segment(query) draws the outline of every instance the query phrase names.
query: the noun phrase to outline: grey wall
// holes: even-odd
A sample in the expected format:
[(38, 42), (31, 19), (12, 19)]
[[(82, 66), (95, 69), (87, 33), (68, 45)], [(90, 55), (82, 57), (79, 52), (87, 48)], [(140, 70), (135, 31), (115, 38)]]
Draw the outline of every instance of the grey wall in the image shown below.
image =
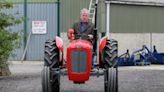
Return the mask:
[[(163, 11), (164, 7), (151, 6), (129, 5), (113, 4), (112, 7), (111, 11), (112, 15), (111, 26), (111, 30), (112, 32), (110, 37), (115, 39), (118, 40), (119, 46), (119, 54), (125, 53), (127, 48), (131, 52), (138, 49), (142, 47), (142, 45), (146, 45), (150, 48), (154, 45), (156, 45), (159, 52), (164, 52), (164, 48), (163, 47), (164, 44), (163, 39), (164, 41), (163, 26), (164, 22)], [(33, 19), (34, 20), (40, 20), (47, 21), (47, 27), (48, 33), (45, 35), (32, 35), (30, 40), (30, 44), (27, 51), (26, 59), (29, 60), (43, 60), (44, 43), (46, 39), (53, 39), (57, 33), (57, 4), (55, 3), (29, 3), (27, 7), (28, 20), (27, 33), (27, 37), (31, 29)], [(61, 26), (60, 24), (61, 30), (61, 36), (64, 40), (64, 44), (67, 43), (68, 45), (68, 40), (67, 40), (65, 31), (71, 26), (73, 22), (78, 21), (79, 17), (79, 12), (81, 8), (85, 7), (89, 7), (89, 3), (85, 0), (80, 4), (80, 0), (78, 0), (74, 2), (76, 0), (62, 0), (61, 5)], [(98, 21), (99, 21), (98, 26), (101, 31), (105, 31), (105, 19), (104, 15), (105, 11), (103, 7), (103, 3), (99, 9), (98, 16), (99, 14)], [(20, 56), (22, 58), (23, 48), (21, 48), (16, 50), (15, 49), (16, 57), (12, 58), (14, 60), (20, 60)], [(18, 9), (21, 14), (19, 14), (23, 16), (23, 4), (16, 4), (16, 8), (9, 12), (17, 11)], [(13, 27), (13, 29), (18, 30), (18, 29), (22, 30), (23, 28), (23, 24), (20, 25), (15, 27)], [(79, 7), (77, 8), (73, 7), (73, 5)], [(150, 32), (152, 32), (152, 39), (150, 33)], [(66, 48), (67, 44), (63, 46)]]
[(53, 39), (57, 34), (57, 4), (55, 3), (39, 4), (37, 3), (33, 4), (31, 3), (27, 5), (28, 22), (27, 26), (28, 34), (32, 31), (32, 21), (47, 21), (47, 34), (39, 35), (32, 35), (30, 41), (26, 56), (26, 60), (43, 60), (44, 56), (44, 44), (47, 39)]
[(146, 33), (150, 32), (159, 33), (163, 33), (164, 25), (163, 27), (164, 21), (164, 16), (163, 18), (164, 12), (162, 12), (164, 9), (164, 7), (150, 6), (135, 5), (131, 5), (113, 4), (111, 10), (111, 31), (115, 33)]
[[(46, 40), (51, 39), (52, 41), (57, 34), (57, 3), (28, 3), (27, 8), (27, 32), (26, 37), (28, 38), (29, 35), (32, 30), (32, 21), (47, 21), (47, 34), (39, 35), (31, 35), (30, 41), (29, 42), (29, 46), (27, 48), (27, 52), (25, 58), (27, 60), (31, 60), (35, 61), (39, 60), (43, 60), (44, 56), (44, 45)], [(17, 31), (22, 30), (21, 36), (22, 36), (20, 44), (21, 44), (21, 47), (13, 51), (14, 55), (14, 57), (12, 56), (11, 55), (10, 60), (21, 60), (21, 59), (23, 55), (23, 48), (24, 44), (23, 39), (24, 34), (23, 36), (24, 28), (24, 23), (21, 24), (13, 27), (11, 27), (9, 28), (13, 31)], [(14, 8), (6, 11), (8, 13), (14, 14), (18, 12), (19, 12), (19, 17), (23, 17), (24, 15), (24, 7), (23, 3), (16, 3), (18, 4), (14, 4)]]
[(158, 52), (163, 53), (164, 53), (164, 49), (163, 47), (164, 43), (163, 39), (164, 41), (164, 33), (151, 33), (153, 34), (147, 33), (111, 33), (110, 36), (110, 38), (116, 39), (118, 42), (118, 51), (119, 55), (120, 55), (126, 52), (126, 51), (128, 48), (131, 54), (132, 52), (142, 48), (143, 45), (146, 45), (149, 49), (150, 50), (154, 51), (153, 50), (153, 46), (155, 45)]
[(152, 44), (155, 45), (156, 45), (156, 47), (158, 51), (158, 52), (163, 53), (164, 53), (164, 33), (153, 33), (152, 36)]
[(84, 8), (89, 8), (89, 6), (90, 0), (60, 0), (61, 4), (59, 5), (61, 6), (60, 9), (61, 10), (60, 13), (61, 17), (60, 15), (60, 31), (62, 32), (66, 32), (69, 28), (73, 26), (73, 23), (79, 21), (80, 19), (80, 10)]

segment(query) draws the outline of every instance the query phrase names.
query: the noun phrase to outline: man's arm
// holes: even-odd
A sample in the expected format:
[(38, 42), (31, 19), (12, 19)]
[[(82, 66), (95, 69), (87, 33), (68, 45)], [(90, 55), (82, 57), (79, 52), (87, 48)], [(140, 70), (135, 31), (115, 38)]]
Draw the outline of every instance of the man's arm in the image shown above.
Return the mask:
[(93, 40), (93, 49), (95, 53), (97, 49), (97, 37), (98, 39), (97, 32), (97, 28), (95, 28), (94, 24), (92, 30), (93, 37), (92, 42)]
[(94, 40), (97, 34), (97, 32), (95, 32), (94, 24), (91, 23), (91, 32), (88, 36), (93, 40)]

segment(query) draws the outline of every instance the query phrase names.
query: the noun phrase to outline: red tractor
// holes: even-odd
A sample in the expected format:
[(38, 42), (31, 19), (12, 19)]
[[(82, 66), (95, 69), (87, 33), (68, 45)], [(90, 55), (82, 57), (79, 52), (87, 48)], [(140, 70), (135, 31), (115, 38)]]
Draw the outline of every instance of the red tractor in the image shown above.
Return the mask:
[[(104, 91), (107, 92), (118, 92), (118, 72), (116, 64), (117, 63), (118, 45), (116, 40), (108, 39), (108, 36), (103, 37), (99, 43), (99, 46), (97, 50), (97, 54), (94, 56), (97, 58), (92, 58), (93, 52), (93, 45), (90, 41), (86, 40), (80, 38), (75, 40), (72, 40), (73, 29), (69, 29), (70, 36), (70, 40), (71, 40), (68, 46), (67, 47), (66, 56), (66, 60), (64, 60), (63, 55), (63, 43), (61, 38), (60, 37), (56, 37), (53, 41), (47, 41), (45, 44), (45, 48), (44, 67), (42, 73), (42, 88), (43, 92), (60, 92), (60, 76), (64, 74), (67, 75), (69, 80), (76, 84), (84, 84), (86, 80), (87, 81), (88, 81), (90, 76), (92, 76), (97, 75), (95, 76), (103, 75), (104, 77)], [(96, 64), (92, 65), (92, 59), (94, 62), (98, 60), (98, 64)], [(108, 5), (111, 3), (107, 3), (107, 6), (108, 7)], [(109, 12), (108, 8), (107, 7), (108, 13), (107, 11), (108, 14)]]

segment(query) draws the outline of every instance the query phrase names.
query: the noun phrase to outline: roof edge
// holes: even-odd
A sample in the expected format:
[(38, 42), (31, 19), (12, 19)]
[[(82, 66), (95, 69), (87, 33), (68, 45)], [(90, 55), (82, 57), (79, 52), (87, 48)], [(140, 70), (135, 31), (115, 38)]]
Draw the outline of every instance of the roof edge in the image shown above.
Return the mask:
[(138, 0), (132, 0), (134, 1), (128, 0), (111, 0), (111, 3), (120, 4), (125, 4), (138, 5), (143, 5), (156, 6), (164, 6), (164, 1), (163, 3), (161, 2), (162, 3), (158, 2), (147, 2), (149, 1), (146, 2)]

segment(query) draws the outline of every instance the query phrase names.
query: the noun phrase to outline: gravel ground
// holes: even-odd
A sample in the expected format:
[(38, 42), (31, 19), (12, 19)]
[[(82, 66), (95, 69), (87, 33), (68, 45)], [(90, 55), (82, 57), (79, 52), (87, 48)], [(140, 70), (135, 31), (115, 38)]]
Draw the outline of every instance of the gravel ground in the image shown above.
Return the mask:
[[(120, 67), (119, 70), (119, 92), (164, 92), (164, 65), (151, 65), (153, 66), (148, 66), (142, 67), (144, 66), (136, 67)], [(43, 64), (39, 62), (33, 63), (29, 62), (25, 62), (22, 64), (19, 62), (13, 63), (15, 64), (10, 65), (10, 69), (12, 73), (12, 75), (8, 77), (0, 77), (0, 92), (42, 92), (41, 89), (41, 78), (40, 74), (42, 67), (43, 69)], [(68, 81), (68, 79), (66, 76), (62, 76), (61, 79), (61, 92), (103, 92), (104, 87), (104, 83), (103, 80), (104, 80), (103, 76), (98, 78), (96, 77), (90, 77), (90, 80), (86, 82), (87, 83), (83, 85), (75, 84), (71, 83), (73, 82)]]

